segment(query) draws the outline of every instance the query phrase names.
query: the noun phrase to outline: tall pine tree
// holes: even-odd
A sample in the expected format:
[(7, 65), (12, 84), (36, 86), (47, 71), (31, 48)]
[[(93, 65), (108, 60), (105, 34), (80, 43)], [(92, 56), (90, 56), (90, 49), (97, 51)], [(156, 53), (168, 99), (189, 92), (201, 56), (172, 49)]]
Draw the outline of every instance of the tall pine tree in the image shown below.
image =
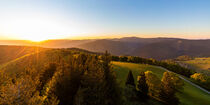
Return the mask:
[(118, 83), (117, 85), (116, 79), (113, 73), (111, 63), (111, 58), (110, 54), (106, 51), (104, 55), (102, 57), (102, 66), (104, 70), (103, 82), (102, 87), (104, 91), (104, 95), (103, 93), (104, 99), (104, 105), (120, 105), (121, 100), (120, 96), (121, 97), (119, 90)]

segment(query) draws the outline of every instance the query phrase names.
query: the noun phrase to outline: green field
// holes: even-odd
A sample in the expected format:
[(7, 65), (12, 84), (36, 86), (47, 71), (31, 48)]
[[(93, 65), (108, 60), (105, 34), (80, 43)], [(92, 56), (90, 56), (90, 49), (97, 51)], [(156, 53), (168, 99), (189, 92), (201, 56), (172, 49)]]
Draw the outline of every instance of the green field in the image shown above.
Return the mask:
[(206, 74), (210, 76), (210, 58), (195, 58), (195, 59), (187, 61), (183, 61), (183, 63), (187, 64), (193, 68), (198, 72)]
[[(163, 78), (162, 77), (163, 72), (165, 72), (164, 70), (159, 68), (155, 66), (148, 65), (142, 64), (127, 63), (119, 62), (111, 62), (113, 63), (113, 67), (116, 72), (117, 80), (120, 84), (121, 87), (124, 87), (125, 85), (125, 81), (129, 70), (132, 70), (135, 80), (136, 80), (137, 76), (141, 71), (145, 71), (149, 70), (156, 74), (159, 78)], [(180, 93), (177, 94), (181, 102), (181, 105), (210, 105), (210, 95), (206, 93), (205, 93), (199, 89), (186, 82), (185, 83), (184, 90)]]

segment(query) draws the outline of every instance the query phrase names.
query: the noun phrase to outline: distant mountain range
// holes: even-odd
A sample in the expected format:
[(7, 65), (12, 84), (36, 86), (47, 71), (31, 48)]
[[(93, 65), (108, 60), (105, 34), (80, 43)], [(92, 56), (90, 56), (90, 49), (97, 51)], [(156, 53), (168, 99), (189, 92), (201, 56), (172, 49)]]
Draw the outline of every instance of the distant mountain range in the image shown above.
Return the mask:
[(75, 47), (95, 52), (105, 52), (106, 50), (110, 52), (111, 54), (116, 55), (127, 55), (138, 56), (148, 58), (152, 58), (160, 60), (167, 59), (175, 58), (179, 56), (186, 55), (197, 57), (210, 56), (210, 41), (209, 39), (203, 40), (193, 40), (174, 38), (148, 38), (128, 37), (123, 37), (125, 38), (105, 39), (101, 39), (81, 40), (51, 40), (45, 41), (39, 44), (26, 41), (0, 41), (0, 44), (13, 45), (22, 45), (37, 46), (51, 48), (70, 48)]

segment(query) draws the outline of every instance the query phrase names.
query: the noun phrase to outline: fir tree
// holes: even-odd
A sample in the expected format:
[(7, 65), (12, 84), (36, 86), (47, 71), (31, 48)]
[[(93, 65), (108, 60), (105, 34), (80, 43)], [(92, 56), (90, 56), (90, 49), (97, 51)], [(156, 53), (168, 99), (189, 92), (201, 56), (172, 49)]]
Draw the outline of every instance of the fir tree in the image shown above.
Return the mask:
[(102, 66), (104, 70), (104, 74), (103, 79), (102, 87), (104, 90), (104, 105), (120, 105), (121, 99), (120, 101), (120, 96), (121, 96), (119, 92), (119, 88), (112, 70), (111, 64), (110, 61), (111, 63), (111, 58), (110, 54), (106, 51), (104, 55), (102, 57)]
[(147, 98), (148, 90), (148, 86), (146, 82), (146, 77), (144, 72), (141, 72), (137, 79), (137, 88), (140, 93), (140, 97), (143, 98)]
[(133, 75), (131, 70), (130, 70), (127, 77), (126, 81), (126, 85), (130, 85), (135, 86), (134, 79)]
[(134, 81), (134, 77), (133, 76), (132, 71), (129, 71), (126, 82), (126, 84), (125, 82), (126, 86), (124, 90), (124, 94), (126, 94), (126, 99), (131, 102), (136, 102), (137, 99), (138, 101), (137, 97), (137, 93), (136, 88)]

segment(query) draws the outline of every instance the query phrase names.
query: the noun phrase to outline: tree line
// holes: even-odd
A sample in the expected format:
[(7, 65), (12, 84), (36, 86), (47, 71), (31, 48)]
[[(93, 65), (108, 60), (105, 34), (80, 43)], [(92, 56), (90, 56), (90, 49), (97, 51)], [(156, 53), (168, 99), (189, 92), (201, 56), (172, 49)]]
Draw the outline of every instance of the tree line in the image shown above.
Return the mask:
[(167, 61), (158, 61), (154, 59), (150, 58), (150, 59), (143, 58), (134, 56), (112, 56), (112, 60), (115, 61), (127, 62), (136, 63), (147, 64), (151, 65), (160, 66), (169, 70), (178, 74), (185, 75), (183, 76), (190, 77), (193, 73), (194, 75), (195, 71), (187, 68), (182, 67), (179, 65), (173, 62)]

